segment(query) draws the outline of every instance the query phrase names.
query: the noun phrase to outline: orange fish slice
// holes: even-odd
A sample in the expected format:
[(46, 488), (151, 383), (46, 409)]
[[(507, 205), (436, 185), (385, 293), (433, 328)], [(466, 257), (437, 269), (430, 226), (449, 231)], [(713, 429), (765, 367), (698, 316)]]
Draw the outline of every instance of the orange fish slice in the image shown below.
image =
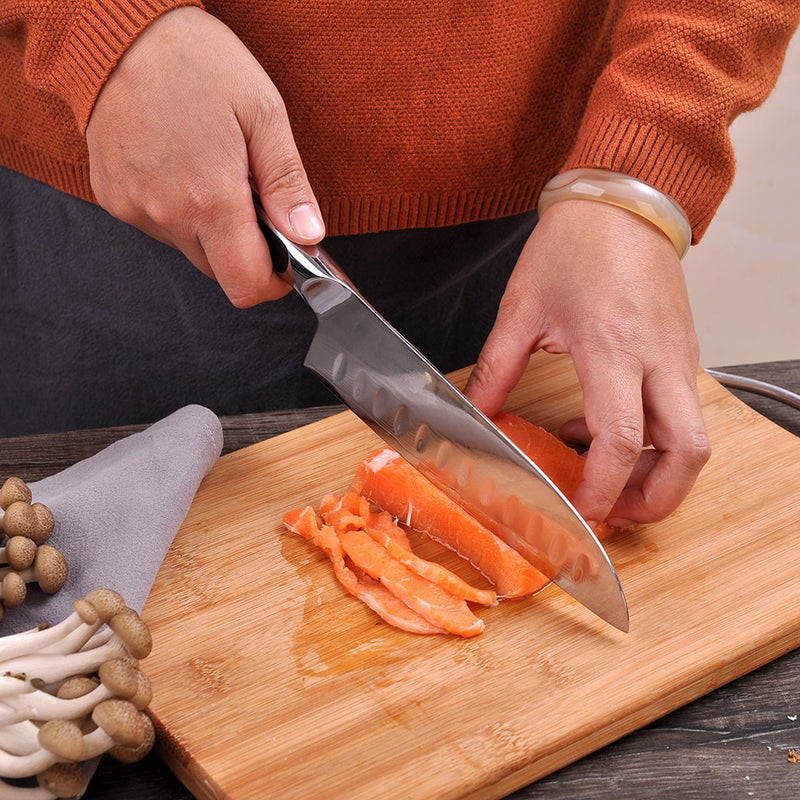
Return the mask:
[(422, 577), (389, 554), (385, 548), (364, 531), (351, 530), (338, 533), (338, 537), (344, 551), (357, 567), (379, 582), (407, 605), (434, 625), (456, 635), (467, 637), (478, 635), (484, 628), (483, 620), (475, 616), (466, 603), (450, 594), (437, 584)]
[(408, 548), (404, 548), (390, 532), (393, 529), (399, 529), (389, 512), (382, 511), (372, 513), (368, 518), (365, 530), (375, 541), (382, 545), (391, 556), (422, 577), (440, 586), (456, 598), (486, 606), (497, 605), (497, 596), (494, 591), (482, 589), (473, 586), (442, 565), (419, 557)]
[[(583, 479), (585, 458), (548, 431), (515, 414), (508, 412), (501, 412), (491, 420), (524, 453), (539, 466), (568, 499), (572, 500), (578, 486)], [(603, 541), (615, 530), (605, 522), (601, 522), (595, 529), (596, 536)]]
[(298, 534), (311, 541), (325, 552), (332, 564), (335, 576), (343, 588), (370, 608), (387, 623), (399, 629), (416, 634), (437, 634), (446, 633), (443, 629), (431, 623), (400, 600), (380, 583), (367, 576), (359, 577), (346, 565), (342, 546), (333, 528), (329, 526), (319, 526), (317, 516), (312, 507), (288, 511), (283, 518), (284, 524), (289, 531)]
[(466, 559), (495, 585), (498, 595), (505, 597), (519, 597), (533, 594), (549, 583), (548, 579), (513, 549), (437, 488), (395, 451), (387, 447), (372, 454), (360, 464), (351, 488), (414, 529), (425, 533)]

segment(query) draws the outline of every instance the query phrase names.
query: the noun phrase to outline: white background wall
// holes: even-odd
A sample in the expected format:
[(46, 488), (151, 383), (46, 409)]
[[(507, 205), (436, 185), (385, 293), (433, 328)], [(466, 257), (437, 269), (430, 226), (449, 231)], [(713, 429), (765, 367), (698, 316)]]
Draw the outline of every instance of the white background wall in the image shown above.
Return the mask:
[(700, 244), (692, 248), (684, 263), (701, 349), (701, 364), (708, 367), (800, 358), (800, 33), (793, 38), (778, 85), (763, 106), (736, 119), (731, 129), (738, 165), (734, 184)]

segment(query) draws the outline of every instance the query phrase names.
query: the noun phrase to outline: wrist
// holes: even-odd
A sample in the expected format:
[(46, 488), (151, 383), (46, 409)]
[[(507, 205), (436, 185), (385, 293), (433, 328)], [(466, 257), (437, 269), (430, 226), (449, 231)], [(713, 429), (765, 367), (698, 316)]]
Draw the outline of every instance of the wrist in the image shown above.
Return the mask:
[(602, 169), (587, 168), (570, 170), (557, 175), (550, 180), (541, 192), (538, 203), (538, 211), (540, 218), (550, 206), (558, 202), (571, 199), (580, 199), (598, 201), (625, 209), (647, 220), (663, 232), (671, 241), (681, 259), (685, 256), (691, 243), (692, 235), (690, 223), (681, 206), (671, 198), (648, 184), (631, 176)]

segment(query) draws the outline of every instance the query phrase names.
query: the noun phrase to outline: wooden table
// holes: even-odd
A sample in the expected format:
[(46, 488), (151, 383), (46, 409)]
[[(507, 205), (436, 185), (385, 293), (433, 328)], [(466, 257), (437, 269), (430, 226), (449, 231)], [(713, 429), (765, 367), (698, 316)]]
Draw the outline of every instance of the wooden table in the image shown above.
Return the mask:
[[(598, 800), (611, 797), (647, 799), (669, 797), (675, 800), (723, 800), (752, 797), (761, 800), (782, 800), (800, 796), (800, 764), (790, 760), (790, 750), (800, 750), (800, 651), (795, 651), (712, 693), (576, 763), (510, 796), (513, 800), (566, 799)], [(141, 427), (130, 427), (0, 439), (0, 476), (17, 475), (29, 481), (40, 479), (92, 454)], [(138, 764), (126, 766), (104, 758), (84, 797), (88, 800), (187, 800), (192, 796), (153, 754)], [(225, 452), (233, 451), (340, 411), (339, 406), (224, 418)], [(800, 392), (800, 360), (719, 368), (725, 372), (754, 378)], [(800, 413), (778, 401), (752, 393), (733, 390), (743, 400), (770, 419), (800, 436)]]

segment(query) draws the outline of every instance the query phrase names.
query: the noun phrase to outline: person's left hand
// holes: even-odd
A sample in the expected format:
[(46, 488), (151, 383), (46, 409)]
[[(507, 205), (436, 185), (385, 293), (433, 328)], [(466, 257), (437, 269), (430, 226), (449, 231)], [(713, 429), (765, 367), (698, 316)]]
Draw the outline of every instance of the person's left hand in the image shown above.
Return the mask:
[(572, 501), (590, 525), (605, 520), (616, 527), (656, 521), (669, 515), (685, 498), (711, 453), (696, 386), (699, 352), (682, 267), (670, 241), (654, 226), (629, 212), (594, 201), (572, 200), (554, 204), (544, 213), (525, 246), (506, 289), (497, 317), (464, 392), (488, 417), (498, 412), (525, 369), (531, 352), (570, 353), (584, 394), (584, 418), (566, 423), (560, 433), (568, 440), (589, 444), (584, 479)]

